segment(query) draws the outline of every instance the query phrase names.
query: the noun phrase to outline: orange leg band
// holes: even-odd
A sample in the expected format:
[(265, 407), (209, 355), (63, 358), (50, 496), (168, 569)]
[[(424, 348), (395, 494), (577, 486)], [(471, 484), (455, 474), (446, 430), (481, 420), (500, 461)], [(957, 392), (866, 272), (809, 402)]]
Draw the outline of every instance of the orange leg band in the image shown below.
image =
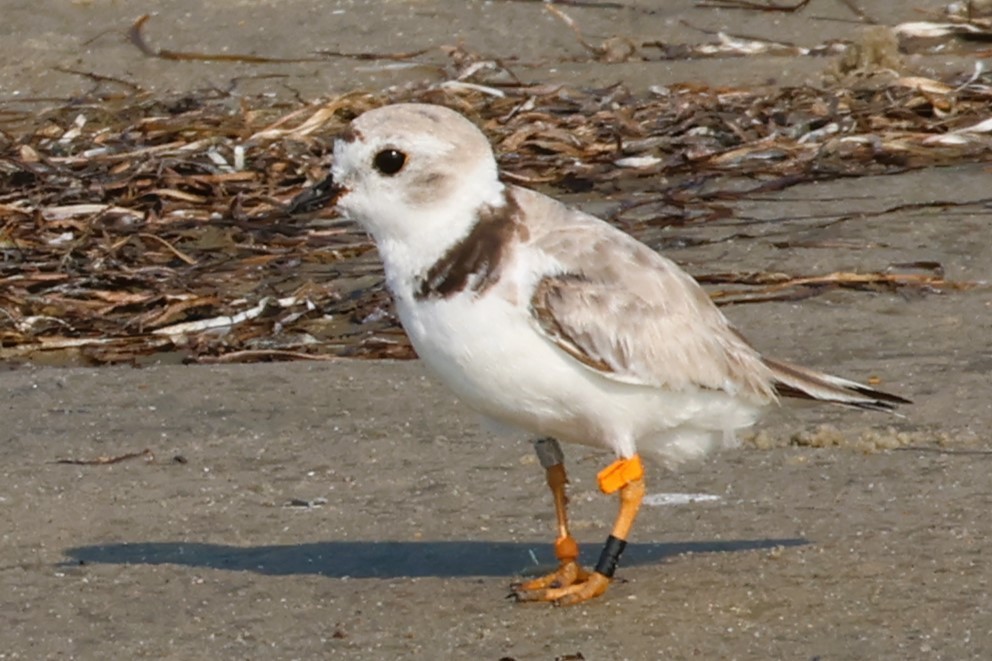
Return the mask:
[(598, 473), (597, 477), (600, 490), (605, 494), (615, 493), (630, 483), (642, 479), (644, 474), (643, 465), (639, 456), (635, 455), (628, 459), (619, 459), (614, 462)]

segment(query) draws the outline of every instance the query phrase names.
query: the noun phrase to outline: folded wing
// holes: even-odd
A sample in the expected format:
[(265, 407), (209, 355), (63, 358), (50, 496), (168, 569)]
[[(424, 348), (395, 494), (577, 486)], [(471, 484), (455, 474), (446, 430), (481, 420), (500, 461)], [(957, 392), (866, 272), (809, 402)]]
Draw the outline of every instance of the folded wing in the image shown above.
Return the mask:
[(680, 391), (695, 388), (721, 390), (761, 402), (775, 399), (772, 374), (756, 350), (735, 332), (699, 285), (676, 265), (620, 231), (589, 232), (580, 225), (557, 237), (546, 237), (546, 247), (563, 271), (543, 276), (531, 295), (530, 309), (537, 327), (551, 342), (590, 369), (620, 382)]
[[(680, 391), (694, 388), (720, 390), (761, 403), (773, 401), (780, 396), (829, 401), (865, 409), (886, 410), (910, 401), (853, 381), (762, 356), (734, 329), (697, 282), (669, 260), (624, 233), (599, 220), (556, 204), (544, 210), (554, 217), (532, 240), (558, 268), (539, 279), (530, 299), (530, 310), (535, 324), (545, 337), (586, 367), (619, 382)], [(529, 201), (538, 206), (549, 198), (541, 198)]]

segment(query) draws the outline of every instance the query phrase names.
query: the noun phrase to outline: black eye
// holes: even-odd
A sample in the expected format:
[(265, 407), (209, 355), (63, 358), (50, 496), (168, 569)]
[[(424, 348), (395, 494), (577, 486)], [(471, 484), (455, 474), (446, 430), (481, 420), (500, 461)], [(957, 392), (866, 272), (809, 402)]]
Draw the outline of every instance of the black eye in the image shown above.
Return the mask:
[(391, 176), (399, 172), (405, 164), (406, 160), (406, 156), (404, 153), (394, 149), (386, 149), (377, 153), (373, 160), (375, 168), (384, 175)]

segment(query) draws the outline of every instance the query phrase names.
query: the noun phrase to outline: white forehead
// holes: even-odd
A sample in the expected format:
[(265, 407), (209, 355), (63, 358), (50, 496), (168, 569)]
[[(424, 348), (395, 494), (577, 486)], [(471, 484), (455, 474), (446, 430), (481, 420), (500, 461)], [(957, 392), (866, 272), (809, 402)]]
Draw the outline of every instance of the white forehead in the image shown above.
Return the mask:
[(491, 147), (485, 135), (470, 121), (458, 113), (445, 107), (426, 104), (395, 104), (366, 112), (353, 121), (349, 129), (336, 141), (334, 151), (336, 162), (347, 168), (347, 161), (365, 161), (369, 152), (375, 153), (383, 149), (392, 148), (440, 158), (470, 161), (492, 157)]

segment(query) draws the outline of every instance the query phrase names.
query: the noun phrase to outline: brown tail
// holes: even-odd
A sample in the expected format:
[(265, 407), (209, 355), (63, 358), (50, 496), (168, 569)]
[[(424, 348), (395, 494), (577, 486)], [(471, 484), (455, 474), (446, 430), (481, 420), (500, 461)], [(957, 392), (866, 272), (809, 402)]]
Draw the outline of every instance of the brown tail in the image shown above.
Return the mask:
[(884, 411), (892, 411), (897, 405), (911, 403), (909, 399), (874, 389), (866, 385), (780, 361), (764, 358), (764, 362), (772, 371), (775, 380), (774, 387), (780, 396), (833, 402), (864, 409)]

